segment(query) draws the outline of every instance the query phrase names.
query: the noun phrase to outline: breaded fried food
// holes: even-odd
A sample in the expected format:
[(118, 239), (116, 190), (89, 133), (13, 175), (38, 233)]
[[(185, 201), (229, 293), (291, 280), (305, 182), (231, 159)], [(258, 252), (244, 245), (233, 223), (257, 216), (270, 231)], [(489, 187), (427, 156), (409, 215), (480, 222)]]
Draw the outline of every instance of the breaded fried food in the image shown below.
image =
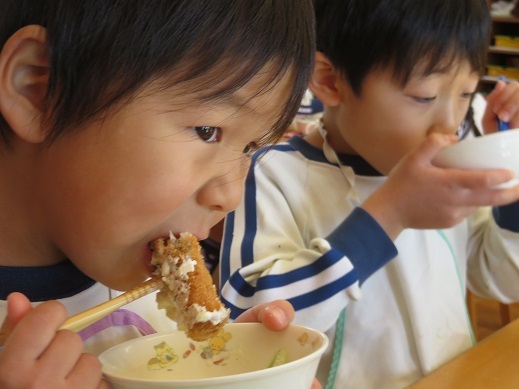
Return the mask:
[(230, 310), (225, 307), (219, 298), (210, 274), (206, 267), (199, 242), (193, 235), (187, 232), (183, 232), (178, 239), (171, 234), (169, 238), (155, 240), (151, 264), (157, 267), (155, 274), (161, 276), (165, 285), (156, 296), (159, 309), (165, 309), (168, 317), (177, 322), (178, 329), (186, 332), (187, 336), (196, 341), (206, 340), (216, 335), (218, 331), (226, 322), (230, 314)]

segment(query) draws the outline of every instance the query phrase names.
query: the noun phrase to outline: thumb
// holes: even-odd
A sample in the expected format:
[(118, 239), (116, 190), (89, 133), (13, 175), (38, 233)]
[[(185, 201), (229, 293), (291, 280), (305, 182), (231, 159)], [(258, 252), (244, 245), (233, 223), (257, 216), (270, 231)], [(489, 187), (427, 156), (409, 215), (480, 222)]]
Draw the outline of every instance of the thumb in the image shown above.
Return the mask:
[(495, 84), (495, 85), (492, 91), (486, 96), (486, 100), (487, 104), (488, 105), (492, 106), (499, 98), (500, 94), (504, 91), (506, 87), (506, 83), (502, 80), (498, 80)]
[(32, 307), (30, 302), (25, 295), (15, 292), (10, 294), (7, 298), (7, 315), (5, 320), (0, 329), (0, 345), (3, 345), (10, 334), (22, 317), (32, 310)]
[(288, 301), (282, 300), (278, 300), (260, 304), (249, 309), (240, 315), (235, 321), (238, 322), (257, 322), (262, 323), (269, 329), (275, 331), (279, 331), (287, 327), (294, 318), (294, 309)]

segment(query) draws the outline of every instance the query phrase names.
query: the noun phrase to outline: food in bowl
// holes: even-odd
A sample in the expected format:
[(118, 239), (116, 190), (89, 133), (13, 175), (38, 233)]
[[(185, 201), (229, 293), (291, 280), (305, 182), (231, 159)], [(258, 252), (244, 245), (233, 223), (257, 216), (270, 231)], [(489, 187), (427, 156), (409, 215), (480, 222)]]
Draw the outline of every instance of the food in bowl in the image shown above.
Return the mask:
[(511, 185), (517, 184), (519, 175), (519, 129), (512, 129), (478, 137), (463, 140), (453, 145), (446, 147), (440, 151), (434, 160), (434, 164), (440, 167), (468, 169), (508, 169), (514, 171), (517, 178), (506, 184)]
[(269, 388), (298, 389), (310, 389), (321, 357), (328, 345), (328, 338), (321, 332), (303, 326), (291, 325), (285, 330), (278, 332), (271, 331), (258, 323), (230, 323), (221, 328), (217, 335), (204, 342), (196, 342), (186, 336), (185, 332), (177, 331), (172, 333), (151, 335), (135, 339), (113, 347), (100, 355), (104, 375), (114, 388), (123, 388), (127, 389), (144, 388), (237, 389), (265, 389)]
[(178, 329), (186, 332), (187, 336), (197, 341), (206, 340), (216, 335), (226, 322), (230, 314), (230, 310), (225, 307), (219, 298), (214, 284), (205, 264), (200, 245), (196, 237), (187, 232), (183, 232), (177, 239), (172, 233), (168, 239), (155, 239), (151, 262), (156, 268), (155, 274), (162, 277), (164, 285), (157, 294), (157, 301), (159, 309), (165, 309), (168, 317), (177, 322)]

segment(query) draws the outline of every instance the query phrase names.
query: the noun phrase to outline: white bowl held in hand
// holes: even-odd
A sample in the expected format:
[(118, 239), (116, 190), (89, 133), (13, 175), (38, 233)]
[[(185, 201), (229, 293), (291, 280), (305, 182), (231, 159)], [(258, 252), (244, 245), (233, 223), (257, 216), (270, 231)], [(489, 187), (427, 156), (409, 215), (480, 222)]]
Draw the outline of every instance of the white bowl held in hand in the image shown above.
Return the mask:
[(134, 339), (111, 348), (100, 355), (104, 375), (115, 388), (138, 388), (241, 389), (306, 389), (311, 387), (321, 357), (328, 345), (329, 341), (325, 334), (307, 327), (292, 325), (282, 332), (272, 332), (259, 323), (232, 323), (225, 326), (217, 336), (205, 342), (194, 342), (181, 331), (165, 334), (156, 334)]
[(456, 144), (447, 147), (441, 150), (434, 160), (434, 164), (440, 167), (468, 169), (507, 169), (515, 172), (516, 179), (515, 179), (506, 184), (511, 185), (516, 184), (519, 176), (519, 129), (513, 129), (473, 138), (463, 140)]

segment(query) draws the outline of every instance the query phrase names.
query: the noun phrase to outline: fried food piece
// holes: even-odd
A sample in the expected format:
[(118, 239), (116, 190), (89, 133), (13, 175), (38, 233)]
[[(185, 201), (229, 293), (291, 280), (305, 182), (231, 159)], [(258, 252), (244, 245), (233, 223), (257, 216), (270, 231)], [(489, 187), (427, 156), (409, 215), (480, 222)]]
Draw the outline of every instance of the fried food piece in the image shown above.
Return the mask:
[(226, 322), (230, 314), (230, 310), (225, 307), (220, 300), (214, 284), (204, 262), (199, 242), (191, 233), (183, 232), (178, 239), (171, 234), (169, 238), (155, 240), (151, 263), (157, 267), (155, 274), (161, 276), (165, 285), (156, 296), (159, 309), (165, 309), (168, 317), (177, 322), (178, 329), (186, 332), (187, 336), (196, 341), (206, 340), (216, 335), (218, 331)]

